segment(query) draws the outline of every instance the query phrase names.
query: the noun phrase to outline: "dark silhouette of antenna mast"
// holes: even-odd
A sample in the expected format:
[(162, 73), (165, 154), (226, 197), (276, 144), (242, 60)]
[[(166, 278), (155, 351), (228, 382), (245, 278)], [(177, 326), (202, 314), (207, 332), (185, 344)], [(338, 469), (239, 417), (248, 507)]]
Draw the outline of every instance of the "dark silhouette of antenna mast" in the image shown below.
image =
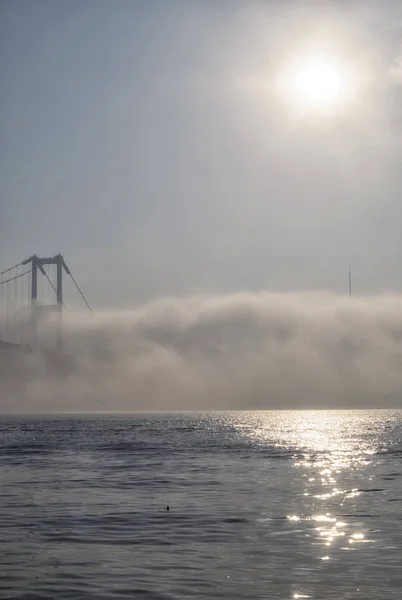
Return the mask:
[(349, 298), (353, 297), (352, 296), (352, 274), (350, 264), (349, 266)]

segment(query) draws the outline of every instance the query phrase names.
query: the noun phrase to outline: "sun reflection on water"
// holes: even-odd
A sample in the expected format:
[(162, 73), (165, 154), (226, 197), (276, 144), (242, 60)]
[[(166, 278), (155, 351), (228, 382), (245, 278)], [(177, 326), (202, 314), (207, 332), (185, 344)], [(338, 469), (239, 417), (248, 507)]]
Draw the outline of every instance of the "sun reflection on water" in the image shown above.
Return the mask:
[[(375, 541), (368, 539), (362, 521), (351, 518), (360, 513), (359, 503), (362, 499), (363, 477), (369, 478), (365, 474), (376, 452), (376, 435), (367, 435), (369, 419), (364, 411), (349, 412), (335, 411), (304, 411), (297, 412), (285, 411), (281, 413), (253, 413), (252, 419), (244, 416), (237, 424), (238, 432), (252, 442), (253, 448), (291, 461), (291, 467), (296, 470), (295, 476), (303, 483), (294, 487), (296, 496), (294, 504), (300, 507), (298, 511), (287, 515), (287, 522), (300, 524), (304, 529), (295, 531), (295, 535), (304, 535), (317, 561), (325, 562), (335, 558), (338, 552), (356, 550), (359, 544)], [(295, 593), (294, 598), (307, 597)]]
[(362, 426), (366, 425), (368, 415), (363, 411), (348, 411), (345, 418), (345, 411), (285, 411), (279, 412), (246, 413), (232, 422), (238, 432), (251, 441), (255, 446), (263, 448), (269, 447), (289, 451), (294, 451), (294, 458), (298, 464), (312, 464), (318, 469), (321, 476), (328, 476), (342, 469), (364, 464), (376, 450), (375, 444), (362, 431)]

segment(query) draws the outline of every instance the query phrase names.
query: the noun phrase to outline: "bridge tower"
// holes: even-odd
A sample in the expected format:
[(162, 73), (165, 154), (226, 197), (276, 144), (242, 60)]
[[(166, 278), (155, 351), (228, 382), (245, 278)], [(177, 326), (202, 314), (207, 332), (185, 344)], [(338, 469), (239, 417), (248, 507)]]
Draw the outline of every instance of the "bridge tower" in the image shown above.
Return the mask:
[[(35, 254), (29, 258), (7, 269), (0, 272), (0, 348), (14, 348), (29, 345), (38, 346), (38, 329), (40, 312), (52, 310), (57, 313), (57, 323), (56, 332), (58, 349), (63, 349), (62, 320), (63, 309), (67, 310), (63, 298), (63, 276), (68, 275), (90, 312), (93, 312), (83, 293), (61, 254), (50, 257), (39, 257)], [(48, 284), (45, 288), (49, 302), (43, 302), (43, 295), (45, 291), (43, 287), (44, 279)], [(53, 276), (49, 276), (47, 267), (54, 265), (50, 270)], [(50, 287), (52, 291), (49, 295)]]
[[(32, 256), (21, 263), (23, 266), (31, 264), (31, 341), (34, 346), (37, 341), (38, 311), (37, 296), (38, 298), (38, 270), (48, 279), (49, 279), (44, 268), (45, 265), (56, 265), (56, 287), (54, 290), (56, 294), (56, 305), (52, 306), (58, 311), (57, 347), (61, 351), (63, 347), (62, 325), (63, 295), (63, 271), (71, 277), (71, 273), (60, 253), (53, 257), (47, 257), (41, 258), (36, 255)], [(49, 281), (53, 288), (53, 284)]]

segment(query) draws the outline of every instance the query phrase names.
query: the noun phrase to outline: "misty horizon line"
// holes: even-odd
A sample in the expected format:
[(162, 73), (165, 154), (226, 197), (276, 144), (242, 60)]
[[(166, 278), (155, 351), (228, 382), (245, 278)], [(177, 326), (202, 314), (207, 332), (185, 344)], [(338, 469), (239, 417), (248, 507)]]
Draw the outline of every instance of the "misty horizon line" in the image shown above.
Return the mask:
[(402, 407), (389, 405), (385, 407), (375, 406), (367, 408), (355, 406), (338, 408), (325, 407), (308, 408), (310, 407), (292, 408), (272, 408), (268, 409), (262, 408), (214, 409), (195, 409), (189, 410), (185, 409), (169, 410), (171, 409), (145, 410), (130, 410), (124, 411), (120, 410), (116, 411), (112, 410), (91, 411), (87, 410), (83, 411), (64, 411), (44, 412), (40, 411), (30, 412), (0, 412), (0, 418), (15, 417), (40, 417), (87, 416), (119, 416), (134, 415), (138, 416), (145, 415), (182, 415), (203, 414), (207, 415), (212, 414), (243, 413), (266, 413), (289, 412), (312, 412), (310, 413), (323, 412), (327, 413), (336, 412), (398, 412), (402, 411)]

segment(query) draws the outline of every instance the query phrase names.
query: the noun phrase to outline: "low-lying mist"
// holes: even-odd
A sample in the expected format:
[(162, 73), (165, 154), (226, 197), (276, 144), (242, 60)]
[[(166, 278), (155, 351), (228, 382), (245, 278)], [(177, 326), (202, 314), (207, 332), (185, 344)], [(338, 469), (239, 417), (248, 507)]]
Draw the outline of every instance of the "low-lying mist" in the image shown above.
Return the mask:
[(324, 292), (294, 294), (242, 294), (162, 299), (150, 302), (131, 311), (96, 313), (63, 313), (64, 356), (54, 351), (55, 325), (51, 317), (40, 325), (39, 336), (46, 350), (24, 353), (1, 349), (0, 376), (0, 408), (1, 412), (168, 410), (312, 408), (402, 407), (402, 298), (398, 296), (377, 296), (351, 300)]

